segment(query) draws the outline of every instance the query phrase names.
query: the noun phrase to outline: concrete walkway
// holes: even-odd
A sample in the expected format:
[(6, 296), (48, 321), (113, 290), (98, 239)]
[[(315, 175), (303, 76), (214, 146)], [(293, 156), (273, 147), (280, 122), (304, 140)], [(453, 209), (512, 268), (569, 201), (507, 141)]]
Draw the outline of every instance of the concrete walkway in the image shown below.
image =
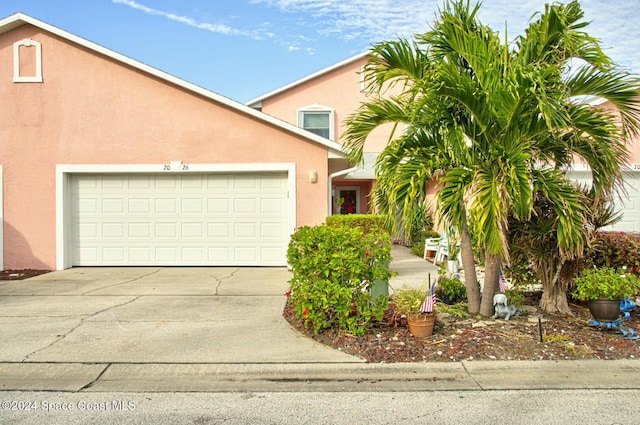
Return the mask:
[(392, 252), (392, 261), (390, 264), (390, 269), (395, 275), (389, 280), (390, 289), (390, 293), (405, 286), (429, 289), (429, 283), (433, 283), (437, 280), (439, 267), (435, 266), (431, 261), (424, 260), (420, 257), (413, 254), (409, 248), (402, 246), (394, 245)]
[[(327, 347), (296, 332), (281, 316), (290, 274), (285, 268), (156, 268), (78, 268), (46, 274), (26, 280), (0, 283), (0, 390), (94, 391), (239, 391), (334, 390), (338, 391), (508, 389), (577, 388), (640, 388), (640, 361), (548, 362), (482, 362), (399, 364), (366, 364), (360, 359)], [(407, 285), (420, 287), (437, 277), (437, 268), (401, 247), (394, 247), (391, 269), (398, 273), (390, 282), (392, 290)]]

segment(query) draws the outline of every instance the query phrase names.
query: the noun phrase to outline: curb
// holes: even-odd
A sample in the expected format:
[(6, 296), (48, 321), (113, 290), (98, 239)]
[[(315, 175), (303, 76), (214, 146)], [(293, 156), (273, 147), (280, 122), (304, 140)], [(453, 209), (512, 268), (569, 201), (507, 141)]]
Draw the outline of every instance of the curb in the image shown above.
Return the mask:
[(124, 364), (38, 363), (0, 363), (0, 391), (118, 392), (240, 392), (347, 391), (351, 392), (460, 391), (605, 389), (640, 389), (640, 360), (586, 360), (582, 361), (466, 361), (454, 363), (428, 363), (362, 364), (347, 363), (273, 364)]

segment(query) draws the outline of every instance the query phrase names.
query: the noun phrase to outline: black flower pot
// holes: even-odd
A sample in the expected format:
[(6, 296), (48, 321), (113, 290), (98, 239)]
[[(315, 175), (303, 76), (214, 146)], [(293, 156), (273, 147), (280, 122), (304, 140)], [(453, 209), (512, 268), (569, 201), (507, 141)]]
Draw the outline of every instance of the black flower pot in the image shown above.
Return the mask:
[(611, 322), (615, 321), (619, 318), (620, 314), (620, 299), (600, 299), (596, 300), (588, 301), (588, 307), (592, 315), (596, 321), (603, 322)]

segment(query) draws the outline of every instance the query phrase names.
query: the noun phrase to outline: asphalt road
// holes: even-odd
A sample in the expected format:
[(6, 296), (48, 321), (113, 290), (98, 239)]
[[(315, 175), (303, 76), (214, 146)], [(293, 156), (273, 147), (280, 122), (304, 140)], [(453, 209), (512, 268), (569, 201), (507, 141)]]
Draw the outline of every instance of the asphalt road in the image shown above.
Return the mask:
[(631, 424), (640, 422), (640, 390), (522, 390), (518, 391), (456, 391), (349, 393), (304, 392), (300, 393), (281, 392), (263, 393), (245, 392), (223, 393), (70, 393), (48, 392), (0, 392), (2, 404), (0, 423), (23, 424), (119, 424), (128, 423), (161, 425), (166, 424), (392, 424), (495, 424), (521, 425), (550, 424)]

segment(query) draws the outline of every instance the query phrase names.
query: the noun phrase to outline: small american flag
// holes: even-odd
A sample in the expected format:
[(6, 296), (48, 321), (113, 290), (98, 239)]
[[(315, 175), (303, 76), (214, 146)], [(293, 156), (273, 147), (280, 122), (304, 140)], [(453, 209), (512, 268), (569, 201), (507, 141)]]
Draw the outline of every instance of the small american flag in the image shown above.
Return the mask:
[(431, 286), (431, 288), (429, 294), (426, 298), (420, 309), (420, 312), (423, 313), (433, 312), (434, 306), (436, 302), (435, 288), (435, 284)]
[(500, 270), (499, 283), (499, 290), (500, 292), (504, 292), (508, 290), (509, 288), (507, 280), (501, 268)]

